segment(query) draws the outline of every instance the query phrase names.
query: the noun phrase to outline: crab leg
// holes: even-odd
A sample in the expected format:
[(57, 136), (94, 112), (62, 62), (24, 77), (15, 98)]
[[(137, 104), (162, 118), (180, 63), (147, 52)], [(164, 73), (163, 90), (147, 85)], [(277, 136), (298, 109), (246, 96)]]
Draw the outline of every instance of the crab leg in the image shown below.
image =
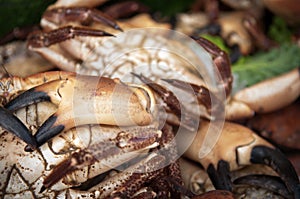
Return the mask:
[(76, 21), (79, 22), (84, 25), (88, 25), (94, 22), (102, 23), (111, 27), (117, 30), (123, 31), (122, 30), (112, 17), (96, 9), (84, 7), (69, 7), (71, 8), (63, 7), (57, 7), (59, 8), (55, 8), (48, 10), (46, 10), (43, 16), (44, 19), (48, 20), (57, 24), (64, 24), (68, 22)]
[(44, 181), (44, 187), (43, 189), (51, 187), (53, 185), (68, 174), (74, 171), (93, 164), (96, 162), (98, 162), (103, 165), (99, 168), (103, 168), (103, 172), (107, 171), (108, 169), (116, 167), (123, 163), (124, 159), (129, 160), (137, 156), (151, 148), (158, 147), (158, 140), (161, 136), (161, 132), (155, 128), (144, 127), (138, 128), (119, 129), (112, 127), (110, 132), (110, 137), (105, 139), (101, 140), (101, 136), (105, 136), (105, 133), (102, 132), (104, 135), (98, 135), (100, 141), (96, 141), (92, 144), (86, 149), (82, 149), (78, 151), (73, 153), (70, 158), (63, 161), (55, 167), (51, 173)]
[(220, 101), (217, 97), (204, 86), (194, 84), (186, 82), (176, 79), (162, 79), (162, 80), (167, 82), (175, 87), (177, 87), (186, 90), (190, 88), (192, 88), (194, 92), (197, 97), (199, 104), (203, 104), (209, 113), (211, 113), (213, 109), (217, 109), (221, 107), (218, 106), (216, 107), (212, 107), (212, 101), (216, 102), (220, 102), (216, 104), (220, 105), (221, 102)]
[[(110, 179), (104, 182), (107, 186), (111, 186), (117, 184), (114, 182), (120, 183), (124, 182), (123, 186), (119, 186), (120, 188), (116, 190), (111, 194), (109, 195), (114, 196), (119, 196), (128, 197), (132, 195), (137, 191), (136, 189), (142, 186), (143, 186), (144, 182), (152, 179), (159, 175), (161, 171), (161, 170), (157, 168), (161, 168), (165, 160), (163, 156), (153, 153), (150, 154), (150, 155), (143, 160), (137, 164), (130, 167), (123, 172), (121, 176), (114, 176), (113, 179)], [(140, 171), (145, 170), (144, 173)]]
[(114, 36), (111, 34), (101, 30), (97, 30), (83, 27), (79, 27), (65, 26), (66, 27), (59, 28), (51, 31), (47, 33), (42, 32), (36, 33), (29, 35), (28, 39), (28, 43), (31, 49), (32, 48), (48, 47), (50, 46), (73, 38), (76, 36)]
[(227, 53), (222, 50), (214, 44), (211, 42), (201, 37), (196, 37), (198, 38), (193, 38), (197, 43), (203, 47), (206, 51), (212, 55), (212, 58), (215, 64), (220, 75), (220, 82), (219, 84), (223, 86), (225, 90), (226, 96), (229, 96), (231, 92), (233, 79), (231, 71), (230, 61), (228, 56)]
[(28, 144), (29, 144), (31, 148), (36, 148), (37, 146), (37, 144), (34, 137), (33, 137), (31, 133), (23, 123), (15, 116), (9, 111), (2, 107), (0, 107), (0, 126), (4, 128), (10, 132), (14, 134), (20, 138)]
[(275, 42), (268, 38), (263, 32), (262, 28), (260, 26), (259, 28), (258, 22), (255, 18), (254, 16), (253, 16), (249, 13), (247, 13), (243, 20), (243, 24), (245, 28), (246, 28), (248, 32), (253, 38), (260, 49), (264, 50), (268, 50), (272, 47), (274, 47), (278, 46)]
[[(144, 186), (144, 181), (149, 181), (159, 175), (163, 166), (165, 160), (164, 156), (154, 153), (150, 153), (147, 157), (143, 159), (139, 162), (130, 166), (123, 171), (107, 179), (100, 183), (95, 187), (89, 190), (89, 192), (80, 192), (81, 196), (87, 193), (86, 197), (91, 198), (89, 197), (96, 198), (111, 198), (121, 196), (122, 198), (132, 196), (139, 190)], [(44, 186), (41, 191), (45, 190), (48, 185), (44, 184)], [(44, 183), (48, 181), (47, 177), (44, 182)], [(62, 166), (60, 169), (64, 169)], [(74, 190), (75, 192), (79, 191)]]
[(69, 71), (75, 71), (78, 66), (75, 61), (71, 60), (67, 58), (63, 55), (53, 48), (47, 47), (55, 44), (59, 44), (64, 41), (71, 39), (77, 36), (90, 36), (97, 37), (108, 36), (112, 36), (112, 34), (105, 32), (101, 30), (97, 30), (83, 27), (77, 27), (68, 26), (60, 28), (51, 31), (47, 33), (37, 32), (39, 33), (34, 33), (29, 36), (27, 40), (28, 44), (28, 48), (33, 51), (40, 53), (45, 59), (50, 60), (54, 64), (61, 67), (63, 69)]
[(138, 78), (144, 83), (156, 92), (163, 100), (177, 117), (181, 120), (182, 120), (184, 126), (190, 130), (193, 131), (196, 125), (195, 123), (195, 119), (193, 119), (190, 115), (184, 114), (181, 113), (186, 113), (186, 111), (183, 111), (184, 107), (182, 107), (179, 101), (175, 95), (170, 91), (158, 84), (141, 74), (142, 75), (140, 75), (133, 73), (132, 74)]
[(33, 88), (23, 93), (4, 106), (9, 110), (13, 111), (31, 104), (43, 101), (50, 101), (58, 106), (57, 111), (43, 123), (35, 135), (39, 146), (64, 130), (67, 130), (75, 126), (87, 124), (100, 124), (124, 126), (138, 125), (142, 126), (150, 124), (153, 118), (154, 107), (155, 101), (154, 97), (146, 87), (141, 87), (128, 86), (116, 80), (102, 77), (90, 76), (74, 76), (64, 80), (55, 80)]

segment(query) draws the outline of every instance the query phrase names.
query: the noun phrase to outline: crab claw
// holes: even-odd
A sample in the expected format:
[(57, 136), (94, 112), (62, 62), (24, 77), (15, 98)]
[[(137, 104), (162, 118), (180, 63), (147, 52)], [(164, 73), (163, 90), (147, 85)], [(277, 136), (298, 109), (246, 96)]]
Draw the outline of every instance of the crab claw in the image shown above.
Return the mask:
[[(286, 197), (290, 197), (298, 192), (297, 187), (299, 183), (298, 177), (292, 165), (286, 157), (278, 150), (272, 148), (268, 146), (262, 146), (259, 145), (255, 146), (250, 146), (247, 150), (251, 153), (251, 157), (244, 162), (244, 160), (238, 160), (240, 165), (261, 164), (266, 165), (272, 168), (280, 177), (283, 182), (285, 182), (285, 185), (283, 185), (273, 179), (268, 178), (264, 177), (265, 178), (259, 177), (259, 183), (255, 183), (255, 177), (257, 180), (257, 176), (248, 177), (241, 180), (240, 181), (244, 183), (247, 181), (248, 184), (254, 184), (259, 187), (266, 188), (274, 192), (277, 192), (282, 195)], [(216, 189), (232, 190), (232, 183), (230, 177), (230, 172), (231, 170), (229, 162), (223, 160), (219, 160), (216, 167), (212, 164), (208, 166), (207, 171)], [(237, 148), (237, 158), (242, 158), (245, 149), (241, 149), (240, 154)], [(267, 183), (272, 183), (273, 187), (266, 187)], [(244, 148), (243, 146), (239, 148)], [(239, 181), (235, 181), (238, 183)]]
[[(28, 90), (15, 98), (11, 101), (5, 105), (5, 108), (10, 111), (14, 111), (32, 104), (45, 101), (54, 102), (58, 104), (60, 100), (59, 97), (58, 93), (51, 93), (49, 89), (55, 84), (57, 84), (57, 81), (53, 81), (48, 83)], [(27, 151), (31, 151), (38, 147), (46, 141), (51, 137), (53, 137), (59, 133), (64, 129), (63, 126), (59, 125), (55, 126), (50, 129), (54, 124), (57, 119), (57, 115), (52, 115), (38, 130), (36, 134), (35, 134), (33, 138), (36, 142), (35, 147), (31, 147), (31, 143), (25, 142), (30, 145), (25, 148)], [(60, 80), (58, 81), (62, 81), (64, 80)]]
[(67, 130), (75, 126), (90, 124), (102, 124), (107, 125), (130, 126), (134, 125), (141, 126), (149, 125), (153, 120), (154, 105), (155, 100), (152, 93), (148, 89), (141, 87), (128, 86), (116, 79), (111, 79), (102, 77), (90, 76), (76, 76), (75, 74), (69, 76), (65, 79), (55, 80), (41, 85), (28, 90), (11, 101), (5, 106), (8, 110), (13, 111), (31, 104), (45, 101), (49, 101), (57, 106), (57, 111), (52, 115), (43, 123), (34, 136), (39, 147), (40, 146), (64, 130)]
[(28, 144), (31, 148), (35, 149), (37, 146), (37, 144), (34, 137), (33, 137), (31, 133), (23, 123), (9, 111), (2, 107), (0, 107), (0, 126), (19, 137), (21, 139)]
[(298, 176), (294, 168), (291, 163), (283, 153), (282, 153), (277, 149), (271, 148), (267, 146), (259, 145), (257, 145), (251, 149), (251, 157), (250, 162), (254, 164), (263, 164), (269, 166), (275, 171), (276, 171), (285, 183), (287, 187), (287, 188), (291, 193), (295, 193), (299, 184), (299, 181)]
[[(299, 181), (296, 171), (288, 159), (277, 149), (269, 143), (258, 136), (248, 128), (237, 124), (226, 122), (222, 129), (217, 129), (215, 124), (212, 122), (202, 121), (201, 126), (192, 144), (186, 152), (185, 155), (189, 158), (202, 164), (206, 170), (216, 189), (231, 190), (232, 188), (232, 184), (230, 176), (230, 171), (235, 170), (247, 165), (256, 164), (262, 164), (271, 167), (280, 177), (284, 181), (288, 191), (291, 194), (296, 194)], [(204, 155), (200, 156), (202, 154), (201, 149), (202, 143), (207, 134), (209, 128), (212, 128), (214, 133), (220, 132), (219, 139), (215, 142), (205, 148), (210, 148), (210, 151)]]

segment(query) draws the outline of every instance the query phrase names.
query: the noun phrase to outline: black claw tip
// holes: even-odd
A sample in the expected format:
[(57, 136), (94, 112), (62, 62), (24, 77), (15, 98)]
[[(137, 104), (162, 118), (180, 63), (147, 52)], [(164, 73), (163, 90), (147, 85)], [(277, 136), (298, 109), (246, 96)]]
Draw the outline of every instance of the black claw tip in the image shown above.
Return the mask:
[(230, 170), (229, 163), (223, 160), (220, 160), (218, 163), (217, 168), (216, 170), (213, 164), (208, 165), (207, 172), (213, 184), (216, 189), (223, 190), (232, 191), (232, 184), (230, 174)]
[(284, 154), (279, 151), (280, 150), (270, 148), (265, 146), (255, 146), (252, 150), (251, 155), (251, 159), (249, 160), (253, 163), (260, 164), (264, 164), (270, 166), (273, 170), (277, 172), (281, 178), (285, 183), (288, 189), (291, 193), (295, 192), (296, 188), (299, 183), (298, 175), (297, 174), (292, 164), (291, 163)]
[(36, 91), (35, 88), (31, 88), (33, 89), (30, 89), (21, 94), (11, 101), (5, 105), (6, 110), (15, 111), (19, 109), (35, 103), (43, 101), (50, 101), (50, 98), (47, 93), (39, 91)]
[[(46, 120), (38, 130), (34, 137), (36, 141), (37, 145), (37, 147), (39, 147), (50, 140), (54, 137), (60, 133), (64, 130), (64, 126), (63, 125), (53, 126), (57, 119), (57, 117), (56, 115), (52, 115)], [(25, 151), (30, 152), (33, 150), (31, 146), (26, 146), (25, 149)]]
[(46, 189), (46, 187), (44, 186), (42, 186), (39, 192), (40, 193), (44, 192)]
[(21, 139), (26, 143), (32, 148), (34, 149), (37, 147), (37, 143), (30, 131), (27, 128), (20, 120), (9, 111), (6, 109), (2, 107), (0, 107), (0, 126), (1, 126), (8, 131), (12, 133)]

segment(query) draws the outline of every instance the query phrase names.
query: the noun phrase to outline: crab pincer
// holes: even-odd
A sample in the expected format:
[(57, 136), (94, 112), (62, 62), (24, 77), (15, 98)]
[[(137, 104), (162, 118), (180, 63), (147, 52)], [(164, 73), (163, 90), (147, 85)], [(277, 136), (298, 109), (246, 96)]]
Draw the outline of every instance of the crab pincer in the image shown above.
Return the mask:
[(37, 132), (34, 136), (36, 139), (38, 148), (40, 146), (61, 132), (80, 125), (89, 124), (99, 124), (124, 126), (135, 125), (143, 126), (151, 123), (153, 118), (154, 106), (152, 94), (144, 94), (149, 91), (141, 87), (130, 86), (120, 82), (120, 80), (101, 77), (81, 76), (71, 75), (64, 79), (54, 80), (28, 90), (6, 104), (5, 108), (10, 111), (14, 111), (32, 104), (47, 101), (57, 105), (57, 111), (46, 120), (39, 128)]

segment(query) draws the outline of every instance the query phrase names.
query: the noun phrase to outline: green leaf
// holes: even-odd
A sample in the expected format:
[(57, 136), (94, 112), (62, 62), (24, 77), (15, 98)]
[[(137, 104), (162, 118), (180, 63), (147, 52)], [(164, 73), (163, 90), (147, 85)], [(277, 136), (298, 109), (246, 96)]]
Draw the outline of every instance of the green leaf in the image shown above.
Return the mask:
[(232, 66), (232, 70), (234, 77), (233, 92), (252, 85), (269, 78), (274, 77), (289, 71), (295, 68), (300, 66), (300, 48), (296, 44), (292, 44), (284, 43), (280, 47), (272, 49), (268, 52), (260, 52), (252, 56), (244, 57)]

